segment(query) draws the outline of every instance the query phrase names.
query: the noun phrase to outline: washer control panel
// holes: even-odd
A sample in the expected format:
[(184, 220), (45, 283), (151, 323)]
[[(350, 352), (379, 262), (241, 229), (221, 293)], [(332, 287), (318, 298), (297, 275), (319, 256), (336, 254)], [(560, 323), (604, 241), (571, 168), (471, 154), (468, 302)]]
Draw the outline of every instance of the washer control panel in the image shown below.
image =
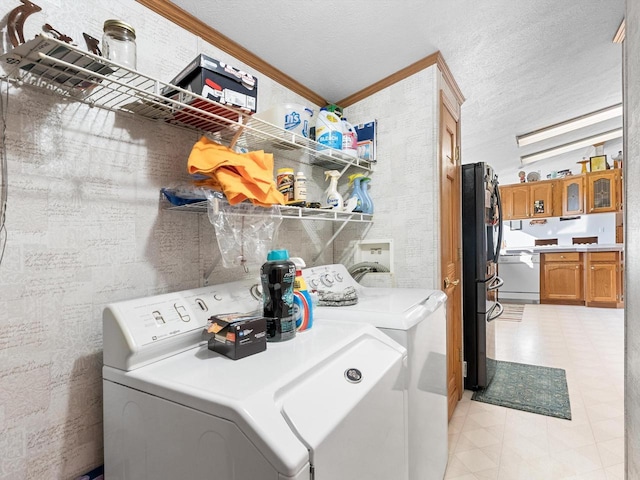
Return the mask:
[(302, 269), (302, 274), (308, 289), (312, 290), (331, 291), (339, 292), (350, 286), (356, 287), (360, 285), (353, 279), (344, 265), (340, 264), (334, 264), (330, 265), (319, 266)]
[(256, 293), (256, 280), (217, 285), (119, 302), (108, 305), (103, 312), (104, 364), (129, 370), (132, 365), (137, 365), (136, 357), (149, 364), (148, 358), (165, 357), (199, 344), (203, 330), (211, 316), (218, 314), (240, 312), (252, 312), (262, 307), (262, 300)]

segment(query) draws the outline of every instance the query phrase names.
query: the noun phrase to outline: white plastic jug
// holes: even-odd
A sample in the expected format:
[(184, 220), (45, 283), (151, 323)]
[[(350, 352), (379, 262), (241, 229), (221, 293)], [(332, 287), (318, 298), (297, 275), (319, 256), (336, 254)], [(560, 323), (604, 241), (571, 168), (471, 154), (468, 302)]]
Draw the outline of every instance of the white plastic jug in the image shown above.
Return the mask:
[(348, 122), (346, 118), (341, 118), (342, 128), (342, 149), (345, 154), (355, 157), (357, 157), (358, 152), (357, 151), (357, 134), (356, 130), (354, 126)]
[[(321, 109), (318, 115), (316, 122), (315, 132), (316, 136), (316, 142), (322, 145), (340, 150), (342, 147), (342, 126), (340, 118), (335, 114), (324, 109)], [(319, 150), (324, 147), (318, 147)]]

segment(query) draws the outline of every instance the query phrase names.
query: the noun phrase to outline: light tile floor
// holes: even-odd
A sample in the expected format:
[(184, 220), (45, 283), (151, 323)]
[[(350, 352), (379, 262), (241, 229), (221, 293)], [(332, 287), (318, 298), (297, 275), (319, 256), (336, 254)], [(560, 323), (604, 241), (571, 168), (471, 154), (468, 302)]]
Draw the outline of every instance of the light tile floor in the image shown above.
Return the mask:
[(466, 480), (624, 480), (624, 343), (623, 310), (590, 308), (574, 306), (526, 305), (521, 322), (497, 321), (497, 359), (565, 369), (570, 397), (572, 421), (544, 416), (472, 401), (472, 391), (465, 391), (449, 424), (449, 461), (445, 479)]

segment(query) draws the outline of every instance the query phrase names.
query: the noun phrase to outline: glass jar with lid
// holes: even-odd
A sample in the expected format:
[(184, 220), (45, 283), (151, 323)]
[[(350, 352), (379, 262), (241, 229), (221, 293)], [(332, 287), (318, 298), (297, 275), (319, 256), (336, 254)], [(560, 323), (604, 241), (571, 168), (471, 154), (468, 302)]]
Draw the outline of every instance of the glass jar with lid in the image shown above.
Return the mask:
[(104, 22), (104, 31), (102, 43), (103, 49), (102, 53), (104, 57), (116, 63), (135, 70), (137, 61), (136, 43), (135, 41), (136, 37), (134, 28), (126, 23), (119, 20), (111, 19)]

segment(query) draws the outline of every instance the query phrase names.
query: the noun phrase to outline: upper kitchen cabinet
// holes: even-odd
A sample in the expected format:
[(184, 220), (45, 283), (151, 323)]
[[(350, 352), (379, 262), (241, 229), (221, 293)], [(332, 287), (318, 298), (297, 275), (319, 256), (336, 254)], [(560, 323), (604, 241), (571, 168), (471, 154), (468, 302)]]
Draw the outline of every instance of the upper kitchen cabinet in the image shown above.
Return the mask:
[(585, 179), (584, 175), (574, 175), (561, 180), (562, 198), (562, 208), (557, 210), (565, 216), (582, 214), (585, 213)]
[(530, 184), (530, 207), (531, 213), (530, 217), (534, 218), (547, 217), (551, 217), (554, 213), (552, 198), (553, 198), (553, 190), (555, 182), (536, 182)]
[(593, 172), (586, 175), (588, 199), (587, 206), (587, 213), (599, 213), (620, 211), (622, 208), (621, 194), (622, 190), (620, 169), (614, 169), (598, 172)]
[(501, 186), (500, 189), (503, 213), (503, 220), (512, 220), (533, 218), (548, 217), (553, 216), (553, 192), (554, 182), (543, 182)]
[(529, 188), (527, 184), (523, 185), (501, 186), (500, 190), (503, 213), (503, 220), (511, 220), (527, 218), (530, 216), (529, 201)]

